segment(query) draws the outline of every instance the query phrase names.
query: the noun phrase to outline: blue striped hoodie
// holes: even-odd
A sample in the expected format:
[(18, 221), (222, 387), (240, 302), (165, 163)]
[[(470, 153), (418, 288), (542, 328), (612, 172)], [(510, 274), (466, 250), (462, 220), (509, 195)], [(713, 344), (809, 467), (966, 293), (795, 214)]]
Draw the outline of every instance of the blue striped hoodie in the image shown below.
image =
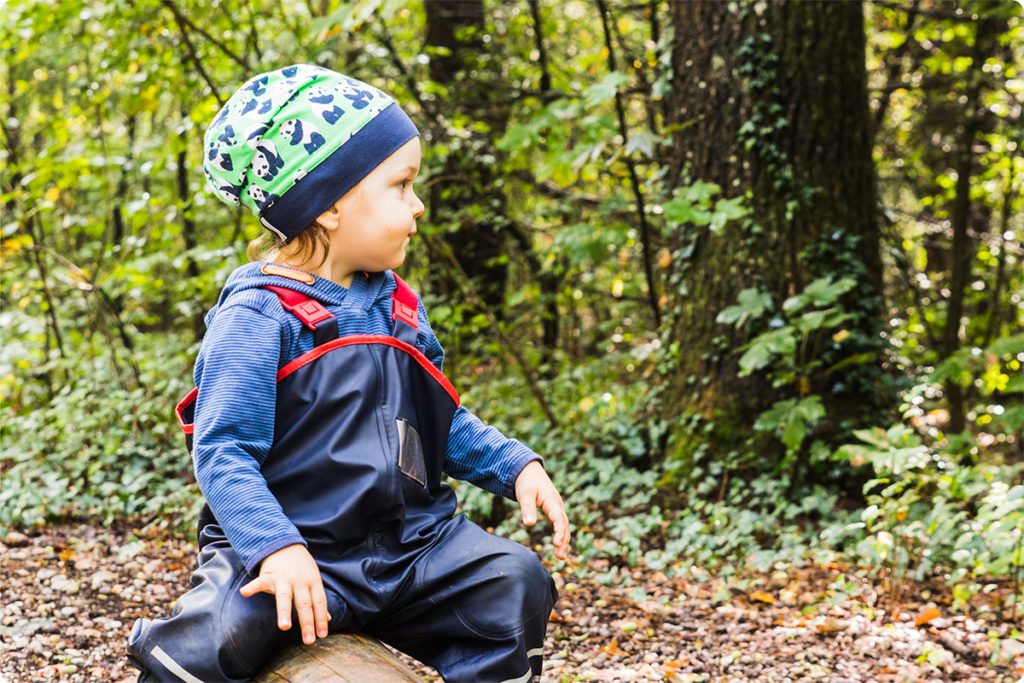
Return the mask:
[[(237, 269), (228, 280), (215, 307), (206, 315), (207, 332), (199, 352), (194, 372), (198, 395), (195, 408), (193, 457), (198, 484), (213, 513), (248, 570), (254, 572), (264, 558), (287, 545), (305, 543), (268, 488), (260, 469), (270, 450), (274, 432), (277, 370), (314, 347), (312, 336), (295, 316), (283, 309), (277, 296), (261, 287), (272, 285), (289, 287), (316, 299), (338, 318), (339, 335), (392, 334), (391, 295), (396, 286), (393, 272), (357, 274), (348, 290), (330, 280), (316, 278), (311, 286), (283, 276), (263, 274), (263, 263), (251, 263)], [(514, 481), (529, 462), (542, 459), (523, 444), (486, 425), (462, 405), (454, 415), (444, 467), (446, 474), (514, 500)], [(429, 324), (425, 308), (420, 301), (417, 346), (439, 370), (445, 355)]]

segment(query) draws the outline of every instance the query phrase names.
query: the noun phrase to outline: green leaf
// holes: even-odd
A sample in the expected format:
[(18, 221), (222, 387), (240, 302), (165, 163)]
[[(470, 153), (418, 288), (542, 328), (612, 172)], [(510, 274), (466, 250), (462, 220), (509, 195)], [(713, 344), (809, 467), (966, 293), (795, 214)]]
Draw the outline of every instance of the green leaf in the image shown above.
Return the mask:
[(599, 81), (584, 90), (582, 96), (584, 106), (589, 108), (602, 103), (615, 97), (619, 87), (629, 81), (630, 79), (627, 75), (620, 72), (611, 72)]
[(539, 131), (535, 125), (531, 124), (517, 124), (509, 127), (504, 136), (498, 140), (495, 144), (497, 148), (503, 151), (511, 151), (529, 148), (535, 144), (539, 135)]
[(744, 376), (767, 365), (777, 356), (784, 356), (794, 353), (796, 348), (796, 340), (790, 327), (764, 332), (749, 343), (747, 350), (739, 360), (739, 364), (742, 370), (740, 374)]
[(1000, 339), (992, 343), (985, 351), (998, 356), (1014, 356), (1024, 352), (1024, 333), (1022, 333)]
[(716, 322), (724, 324), (736, 324), (738, 328), (743, 326), (749, 319), (761, 317), (765, 311), (772, 310), (773, 304), (770, 294), (753, 288), (745, 288), (738, 295), (738, 304), (723, 309), (716, 318)]
[(640, 131), (631, 134), (628, 142), (625, 147), (625, 153), (628, 155), (635, 151), (640, 151), (644, 156), (653, 157), (655, 146), (664, 141), (660, 137), (648, 131)]
[(676, 188), (674, 192), (674, 198), (680, 199), (693, 203), (700, 203), (709, 202), (712, 197), (720, 192), (720, 186), (712, 182), (700, 181), (696, 181), (688, 185)]
[(789, 298), (783, 303), (783, 311), (794, 312), (809, 305), (822, 306), (829, 306), (835, 303), (842, 294), (849, 291), (857, 282), (850, 278), (844, 278), (834, 282), (830, 276), (814, 280), (800, 293)]
[(763, 431), (781, 431), (781, 439), (789, 451), (793, 451), (800, 446), (806, 435), (808, 424), (818, 420), (826, 414), (825, 409), (817, 395), (811, 395), (801, 400), (791, 399), (776, 402), (771, 408), (760, 415), (755, 422), (755, 429)]
[(856, 317), (852, 314), (844, 313), (841, 308), (836, 307), (818, 311), (808, 311), (792, 322), (792, 325), (801, 332), (805, 334), (819, 329), (836, 327), (843, 322)]
[(738, 219), (748, 215), (749, 210), (746, 204), (746, 197), (741, 196), (730, 199), (722, 199), (716, 202), (712, 216), (710, 220), (711, 231), (716, 232), (722, 229), (729, 221)]

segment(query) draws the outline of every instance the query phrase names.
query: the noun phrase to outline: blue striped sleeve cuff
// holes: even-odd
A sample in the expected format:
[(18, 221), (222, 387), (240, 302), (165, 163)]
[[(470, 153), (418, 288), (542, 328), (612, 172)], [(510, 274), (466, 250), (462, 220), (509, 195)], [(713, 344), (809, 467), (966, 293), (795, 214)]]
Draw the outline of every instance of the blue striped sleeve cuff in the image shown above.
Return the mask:
[(455, 413), (449, 437), (448, 451), (444, 469), (453, 478), (465, 480), (490, 492), (515, 500), (515, 480), (528, 463), (536, 460), (543, 464), (542, 458), (519, 441), (507, 437), (493, 427), (486, 425), (465, 407), (459, 407)]
[(245, 562), (246, 571), (252, 574), (256, 572), (262, 561), (275, 552), (291, 545), (300, 544), (308, 548), (306, 541), (297, 532), (295, 535), (280, 537), (261, 547), (248, 559)]

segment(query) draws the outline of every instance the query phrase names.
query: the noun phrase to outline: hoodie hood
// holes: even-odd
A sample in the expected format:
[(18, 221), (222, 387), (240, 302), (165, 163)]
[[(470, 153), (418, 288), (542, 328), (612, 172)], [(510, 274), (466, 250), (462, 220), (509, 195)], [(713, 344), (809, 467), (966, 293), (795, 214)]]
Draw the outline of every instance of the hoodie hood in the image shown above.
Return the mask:
[[(330, 280), (314, 276), (305, 271), (266, 262), (253, 262), (241, 266), (230, 275), (221, 292), (217, 304), (204, 316), (205, 324), (209, 327), (218, 311), (230, 301), (249, 296), (268, 296), (276, 299), (274, 293), (261, 289), (268, 286), (284, 287), (295, 290), (315, 299), (325, 306), (358, 306), (367, 311), (377, 301), (386, 296), (394, 287), (394, 275), (389, 271), (377, 273), (356, 273), (350, 287), (346, 288)], [(295, 277), (285, 276), (293, 272)]]

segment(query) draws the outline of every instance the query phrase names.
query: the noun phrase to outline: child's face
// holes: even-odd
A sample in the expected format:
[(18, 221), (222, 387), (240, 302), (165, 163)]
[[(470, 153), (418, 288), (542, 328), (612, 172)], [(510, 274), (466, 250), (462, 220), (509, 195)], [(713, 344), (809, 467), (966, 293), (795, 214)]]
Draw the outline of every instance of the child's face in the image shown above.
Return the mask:
[(417, 232), (416, 219), (424, 212), (424, 206), (413, 190), (413, 182), (417, 176), (421, 161), (421, 147), (419, 138), (415, 137), (401, 147), (365, 177), (334, 205), (340, 214), (338, 230), (332, 231), (330, 259), (342, 266), (347, 275), (363, 271), (374, 272), (397, 268), (404, 261), (406, 249), (412, 236)]

